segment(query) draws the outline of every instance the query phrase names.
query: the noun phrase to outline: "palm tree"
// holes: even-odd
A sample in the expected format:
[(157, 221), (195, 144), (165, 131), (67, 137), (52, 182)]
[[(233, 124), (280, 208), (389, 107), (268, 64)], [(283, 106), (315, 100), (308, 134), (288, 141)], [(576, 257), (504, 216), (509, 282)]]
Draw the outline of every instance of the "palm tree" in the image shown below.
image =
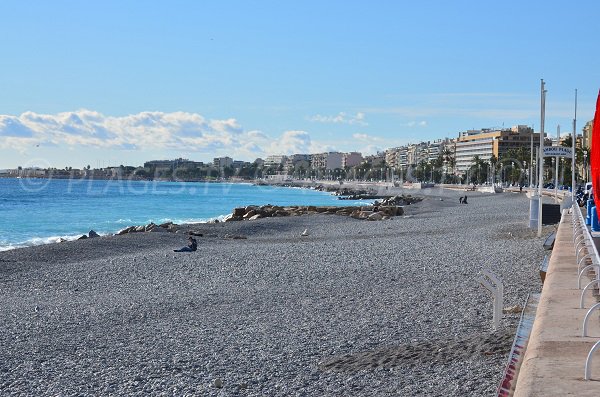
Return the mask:
[(498, 158), (493, 154), (492, 154), (489, 160), (492, 172), (492, 184), (495, 183), (497, 169), (496, 169), (498, 162)]
[(470, 172), (471, 176), (470, 178), (472, 183), (482, 183), (487, 180), (487, 173), (488, 163), (484, 160), (481, 159), (479, 155), (474, 155), (472, 159), (472, 164), (470, 168)]

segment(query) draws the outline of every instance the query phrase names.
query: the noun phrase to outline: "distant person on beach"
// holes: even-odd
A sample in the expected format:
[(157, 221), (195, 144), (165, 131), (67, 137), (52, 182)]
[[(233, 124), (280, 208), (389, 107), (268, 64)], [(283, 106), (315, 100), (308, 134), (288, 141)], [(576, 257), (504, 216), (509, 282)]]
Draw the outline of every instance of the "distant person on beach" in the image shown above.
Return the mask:
[(462, 203), (464, 204), (468, 204), (467, 201), (467, 196), (466, 194), (463, 198), (463, 199)]
[(522, 193), (523, 189), (523, 185), (521, 183), (519, 187), (520, 187), (520, 193)]
[(190, 236), (188, 240), (189, 240), (188, 246), (184, 247), (181, 248), (177, 250), (172, 250), (175, 252), (192, 252), (197, 250), (197, 240)]
[(463, 202), (463, 196), (460, 196), (459, 201), (460, 204), (464, 203)]

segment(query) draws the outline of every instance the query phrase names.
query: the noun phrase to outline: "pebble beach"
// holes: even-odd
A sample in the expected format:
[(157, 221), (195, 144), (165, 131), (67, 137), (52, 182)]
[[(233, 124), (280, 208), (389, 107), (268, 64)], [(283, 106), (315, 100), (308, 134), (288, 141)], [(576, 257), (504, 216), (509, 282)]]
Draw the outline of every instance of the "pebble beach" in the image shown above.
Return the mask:
[(18, 249), (0, 253), (0, 395), (15, 396), (135, 395), (246, 396), (493, 396), (500, 381), (520, 314), (504, 314), (500, 331), (492, 330), (492, 298), (476, 283), (479, 271), (489, 269), (504, 279), (504, 306), (523, 305), (528, 294), (541, 291), (538, 267), (544, 255), (542, 240), (555, 228), (547, 227), (541, 239), (527, 227), (529, 202), (523, 193), (488, 194), (469, 193), (469, 204), (462, 205), (457, 198), (465, 192), (431, 189), (422, 202), (405, 207), (405, 215), (373, 222), (342, 216), (320, 214), (185, 226), (200, 233), (197, 252), (174, 254), (173, 250), (186, 244), (186, 233), (136, 233)]

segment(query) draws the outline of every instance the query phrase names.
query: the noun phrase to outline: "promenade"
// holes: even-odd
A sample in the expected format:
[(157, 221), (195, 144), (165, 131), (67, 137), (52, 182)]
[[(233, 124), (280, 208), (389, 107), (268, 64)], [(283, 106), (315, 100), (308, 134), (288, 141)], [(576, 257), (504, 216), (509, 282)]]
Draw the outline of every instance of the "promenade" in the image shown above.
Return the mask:
[[(573, 241), (572, 217), (579, 214), (564, 212), (558, 230), (539, 304), (535, 321), (518, 378), (514, 396), (586, 396), (597, 395), (600, 390), (600, 355), (596, 354), (595, 365), (592, 369), (590, 381), (584, 380), (584, 370), (586, 357), (594, 343), (600, 339), (600, 325), (597, 312), (592, 315), (588, 332), (589, 337), (582, 337), (583, 320), (588, 310), (596, 301), (591, 292), (586, 293), (584, 308), (579, 308), (581, 291), (578, 287), (578, 274), (575, 247)], [(585, 277), (581, 286), (588, 284), (589, 279)]]

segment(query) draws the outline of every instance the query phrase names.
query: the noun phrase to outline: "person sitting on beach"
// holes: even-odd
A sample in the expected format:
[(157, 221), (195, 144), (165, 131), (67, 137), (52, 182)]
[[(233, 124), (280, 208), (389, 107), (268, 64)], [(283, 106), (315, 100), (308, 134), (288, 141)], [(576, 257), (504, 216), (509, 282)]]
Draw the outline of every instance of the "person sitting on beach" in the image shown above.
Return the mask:
[(468, 204), (467, 201), (467, 196), (466, 194), (463, 198), (463, 199), (462, 203), (464, 204)]
[(175, 252), (192, 252), (197, 250), (197, 240), (190, 236), (188, 240), (189, 240), (188, 246), (184, 247), (181, 248), (177, 250), (172, 250)]
[(463, 202), (463, 196), (460, 196), (459, 201), (460, 204), (464, 203)]

